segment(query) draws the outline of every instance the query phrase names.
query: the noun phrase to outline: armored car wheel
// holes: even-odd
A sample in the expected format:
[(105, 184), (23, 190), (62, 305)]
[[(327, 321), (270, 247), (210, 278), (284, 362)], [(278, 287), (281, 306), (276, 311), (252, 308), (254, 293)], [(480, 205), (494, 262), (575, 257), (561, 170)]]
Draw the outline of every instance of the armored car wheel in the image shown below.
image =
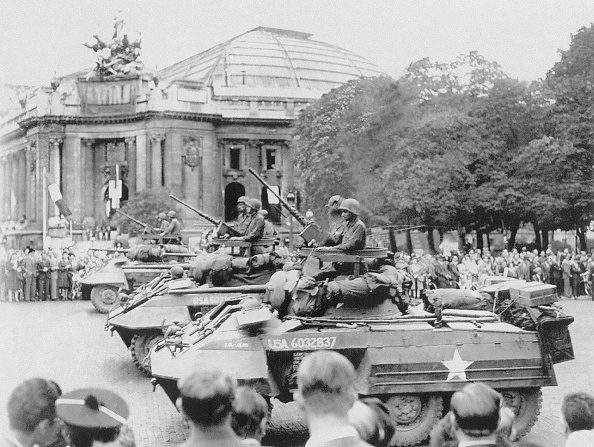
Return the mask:
[(118, 290), (115, 286), (105, 285), (97, 285), (92, 288), (91, 293), (91, 302), (98, 312), (103, 313), (109, 313), (109, 312), (117, 301)]
[(390, 397), (386, 403), (395, 416), (396, 427), (396, 431), (392, 439), (392, 445), (402, 447), (416, 445), (427, 439), (432, 429), (441, 418), (443, 411), (443, 401), (441, 396), (428, 394), (412, 394), (410, 395), (403, 394)]
[(540, 388), (525, 388), (523, 389), (517, 389), (501, 390), (506, 406), (510, 407), (514, 412), (516, 416), (513, 427), (518, 439), (526, 435), (535, 423), (539, 415), (542, 404), (542, 394)]
[(158, 333), (142, 333), (140, 334), (135, 334), (132, 338), (130, 348), (131, 355), (134, 363), (140, 371), (149, 376), (151, 375), (150, 360), (149, 354), (153, 346), (164, 338), (162, 334)]

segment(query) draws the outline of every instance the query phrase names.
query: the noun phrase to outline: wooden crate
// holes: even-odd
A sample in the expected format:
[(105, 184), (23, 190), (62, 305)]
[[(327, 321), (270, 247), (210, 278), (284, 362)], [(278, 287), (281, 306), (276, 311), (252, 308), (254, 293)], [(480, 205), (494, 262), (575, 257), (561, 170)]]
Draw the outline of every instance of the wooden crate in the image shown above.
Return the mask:
[(510, 297), (520, 304), (531, 307), (550, 304), (558, 300), (557, 299), (556, 286), (537, 282), (529, 282), (520, 287), (510, 288)]

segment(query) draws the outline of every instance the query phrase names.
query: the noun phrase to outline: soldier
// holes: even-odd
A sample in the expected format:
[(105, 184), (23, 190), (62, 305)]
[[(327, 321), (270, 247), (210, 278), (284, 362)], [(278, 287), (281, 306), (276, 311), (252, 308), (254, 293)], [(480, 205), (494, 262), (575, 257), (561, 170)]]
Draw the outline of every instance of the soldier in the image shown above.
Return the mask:
[(250, 242), (255, 242), (263, 237), (265, 223), (264, 219), (261, 214), (258, 213), (261, 208), (261, 202), (256, 199), (248, 199), (246, 204), (246, 208), (248, 215), (249, 220), (250, 218), (249, 224), (245, 231), (244, 236), (237, 238)]
[(241, 196), (237, 202), (237, 208), (238, 214), (237, 219), (235, 225), (235, 230), (239, 232), (240, 234), (244, 234), (249, 224), (250, 219), (249, 219), (246, 207), (247, 202), (251, 199), (245, 196)]
[(345, 251), (359, 250), (365, 248), (366, 244), (366, 229), (365, 225), (359, 218), (360, 210), (360, 206), (358, 201), (352, 198), (347, 198), (340, 204), (338, 208), (341, 212), (342, 217), (345, 223), (340, 233), (331, 235), (321, 249), (327, 250), (331, 247)]
[(41, 258), (37, 264), (37, 285), (38, 297), (40, 301), (46, 301), (50, 299), (50, 274), (51, 265), (47, 254), (43, 252)]
[(176, 212), (172, 210), (167, 213), (167, 215), (171, 220), (168, 225), (166, 229), (160, 233), (160, 236), (163, 237), (163, 243), (168, 244), (180, 244), (180, 239), (181, 225), (176, 216)]
[(265, 222), (264, 226), (263, 237), (266, 238), (275, 238), (278, 234), (272, 223), (268, 219), (268, 211), (264, 210), (260, 210), (259, 213), (263, 217)]
[(91, 388), (83, 388), (66, 393), (56, 400), (55, 407), (57, 415), (64, 423), (66, 437), (71, 447), (77, 447), (103, 445), (117, 441), (116, 445), (134, 445), (133, 435), (126, 424), (129, 413), (128, 404), (117, 394), (105, 389)]
[(342, 219), (341, 212), (339, 208), (344, 198), (339, 195), (333, 195), (325, 206), (327, 209), (328, 214), (329, 230), (329, 235), (331, 236), (337, 233), (340, 233), (342, 228), (344, 224), (344, 220)]
[(154, 229), (155, 232), (160, 233), (164, 232), (168, 229), (169, 225), (169, 221), (167, 220), (167, 216), (164, 212), (160, 212), (157, 217), (157, 220), (159, 224), (159, 227)]

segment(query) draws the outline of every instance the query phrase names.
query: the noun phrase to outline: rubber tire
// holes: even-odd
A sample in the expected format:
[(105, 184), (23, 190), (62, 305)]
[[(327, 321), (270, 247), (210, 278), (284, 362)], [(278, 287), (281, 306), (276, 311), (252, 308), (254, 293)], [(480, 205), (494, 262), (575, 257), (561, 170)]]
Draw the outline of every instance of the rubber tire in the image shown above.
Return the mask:
[(510, 393), (521, 399), (519, 410), (512, 408), (516, 414), (516, 416), (513, 427), (518, 440), (519, 439), (526, 435), (530, 430), (537, 420), (542, 406), (542, 393), (540, 388), (524, 388), (520, 389), (500, 390), (500, 392), (503, 396), (504, 400), (508, 401), (508, 397)]
[[(95, 285), (92, 289), (90, 294), (92, 303), (95, 308), (99, 313), (103, 313), (105, 314), (109, 312), (117, 302), (118, 288), (114, 286), (108, 285)], [(113, 303), (109, 298), (106, 303), (105, 298), (111, 295), (113, 292)]]
[(308, 435), (308, 429), (303, 415), (296, 402), (282, 403), (274, 398), (272, 405), (272, 410), (270, 419), (268, 423), (266, 436), (262, 445), (282, 445), (286, 441), (287, 437), (294, 439), (303, 440), (303, 444), (307, 441)]
[[(396, 431), (392, 439), (391, 444), (393, 446), (405, 447), (412, 446), (419, 444), (427, 439), (432, 429), (443, 416), (443, 399), (441, 395), (435, 394), (421, 394), (415, 396), (420, 397), (422, 407), (421, 412), (417, 418), (409, 424), (405, 425), (396, 421)], [(392, 412), (396, 408), (390, 404), (390, 400), (398, 396), (392, 396), (385, 402)]]
[(133, 335), (130, 345), (130, 352), (134, 363), (137, 368), (147, 376), (151, 375), (150, 365), (146, 366), (145, 367), (144, 360), (149, 353), (153, 345), (164, 338), (163, 334), (156, 332), (146, 332), (142, 333), (137, 333)]

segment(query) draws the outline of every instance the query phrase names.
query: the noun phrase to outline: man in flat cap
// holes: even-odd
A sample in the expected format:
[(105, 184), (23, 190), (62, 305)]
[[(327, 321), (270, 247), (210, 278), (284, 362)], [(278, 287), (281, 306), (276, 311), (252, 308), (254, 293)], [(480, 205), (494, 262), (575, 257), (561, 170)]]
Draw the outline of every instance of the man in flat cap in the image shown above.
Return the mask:
[(190, 425), (190, 437), (181, 447), (242, 447), (241, 439), (236, 435), (231, 426), (232, 404), (234, 399), (235, 387), (235, 381), (215, 367), (203, 365), (178, 381), (178, 387), (180, 395), (176, 402), (177, 409), (187, 418)]
[(65, 423), (65, 433), (71, 447), (90, 447), (112, 442), (116, 440), (127, 441), (127, 445), (135, 445), (131, 431), (125, 432), (127, 428), (126, 421), (129, 415), (128, 406), (122, 397), (109, 390), (96, 388), (84, 388), (75, 390), (65, 394), (56, 401), (56, 409), (58, 417)]

